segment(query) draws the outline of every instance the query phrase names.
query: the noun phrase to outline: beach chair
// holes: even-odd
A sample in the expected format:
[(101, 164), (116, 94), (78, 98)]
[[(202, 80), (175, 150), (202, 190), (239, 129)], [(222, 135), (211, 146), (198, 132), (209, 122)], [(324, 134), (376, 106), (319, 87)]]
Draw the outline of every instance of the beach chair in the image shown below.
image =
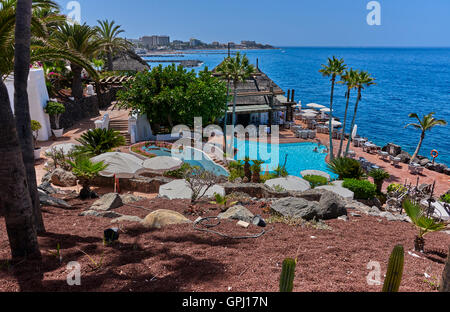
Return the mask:
[(423, 167), (419, 166), (421, 167), (416, 167), (416, 173), (420, 175), (422, 175), (424, 170), (424, 167)]
[(408, 167), (409, 172), (412, 174), (417, 174), (417, 167), (413, 165), (410, 164)]

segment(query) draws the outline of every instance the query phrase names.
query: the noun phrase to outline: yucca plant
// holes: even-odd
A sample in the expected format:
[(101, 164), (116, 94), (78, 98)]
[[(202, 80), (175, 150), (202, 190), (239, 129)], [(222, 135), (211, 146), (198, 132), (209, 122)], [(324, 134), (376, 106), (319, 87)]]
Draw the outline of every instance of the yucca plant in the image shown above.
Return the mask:
[(374, 179), (374, 183), (377, 187), (377, 193), (381, 193), (383, 184), (385, 180), (390, 178), (390, 174), (385, 171), (386, 170), (380, 169), (374, 169), (369, 172), (369, 176), (373, 178)]
[(446, 229), (445, 223), (437, 222), (432, 218), (427, 217), (423, 212), (419, 204), (415, 203), (409, 199), (406, 199), (403, 203), (403, 207), (408, 216), (412, 222), (417, 228), (419, 232), (415, 239), (414, 245), (417, 252), (423, 252), (425, 244), (424, 236), (429, 233), (436, 232)]
[(76, 147), (76, 153), (80, 154), (84, 154), (87, 156), (97, 156), (109, 152), (114, 148), (125, 145), (126, 142), (124, 137), (119, 132), (112, 129), (98, 129), (90, 130), (82, 135), (77, 141), (83, 145)]
[(334, 173), (338, 175), (339, 180), (348, 179), (360, 179), (364, 177), (365, 173), (360, 164), (357, 160), (343, 157), (333, 159), (328, 165), (328, 168)]
[(260, 183), (261, 179), (261, 173), (262, 169), (261, 168), (262, 164), (264, 164), (264, 161), (259, 160), (255, 160), (254, 159), (253, 164), (251, 167), (252, 173), (252, 177), (251, 181), (254, 183)]
[(90, 187), (93, 179), (98, 176), (100, 172), (106, 169), (109, 166), (103, 162), (94, 163), (88, 158), (84, 156), (79, 156), (73, 161), (68, 160), (68, 163), (71, 165), (73, 174), (79, 179), (79, 182), (82, 186), (82, 190), (80, 192), (80, 198), (85, 199), (90, 198), (92, 194)]

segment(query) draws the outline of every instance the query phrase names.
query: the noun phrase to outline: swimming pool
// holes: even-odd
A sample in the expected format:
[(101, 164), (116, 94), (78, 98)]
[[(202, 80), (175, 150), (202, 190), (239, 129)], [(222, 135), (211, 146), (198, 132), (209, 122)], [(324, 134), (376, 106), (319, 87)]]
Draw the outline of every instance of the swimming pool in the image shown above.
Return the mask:
[(185, 149), (181, 155), (172, 155), (171, 149), (165, 147), (161, 147), (154, 145), (143, 145), (142, 150), (147, 153), (157, 156), (171, 156), (176, 157), (180, 159), (184, 162), (192, 166), (198, 166), (208, 171), (213, 173), (217, 176), (230, 176), (226, 169), (218, 165), (202, 152), (198, 150), (188, 147)]
[[(326, 172), (334, 179), (338, 177), (327, 168), (326, 158), (327, 154), (325, 153), (326, 147), (321, 147), (316, 143), (309, 142), (303, 143), (296, 143), (278, 144), (278, 159), (268, 159), (264, 155), (268, 154), (270, 155), (273, 149), (275, 156), (276, 154), (276, 150), (272, 144), (260, 143), (253, 141), (243, 141), (239, 140), (234, 144), (238, 150), (236, 158), (242, 160), (248, 155), (251, 159), (261, 159), (260, 151), (262, 150), (264, 160), (266, 160), (262, 167), (263, 173), (267, 170), (274, 171), (278, 164), (283, 167), (286, 161), (286, 169), (290, 175), (301, 177), (300, 172), (306, 170), (318, 170)], [(317, 148), (317, 152), (313, 151)]]

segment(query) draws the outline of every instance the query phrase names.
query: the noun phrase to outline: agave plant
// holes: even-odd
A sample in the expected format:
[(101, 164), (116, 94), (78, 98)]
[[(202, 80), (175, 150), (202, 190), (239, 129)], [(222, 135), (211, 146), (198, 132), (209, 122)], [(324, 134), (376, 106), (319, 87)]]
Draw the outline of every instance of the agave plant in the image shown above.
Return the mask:
[(223, 196), (217, 193), (214, 194), (215, 200), (210, 203), (213, 204), (221, 206), (221, 209), (223, 213), (229, 207), (233, 206), (237, 204), (237, 201), (233, 202), (229, 202), (229, 198), (225, 195), (226, 196)]
[(343, 157), (339, 157), (332, 160), (328, 165), (328, 169), (339, 176), (339, 180), (348, 179), (360, 179), (366, 175), (362, 168), (360, 164), (357, 160)]
[(369, 172), (369, 176), (373, 178), (374, 180), (374, 182), (377, 187), (377, 193), (381, 193), (383, 184), (385, 180), (390, 178), (390, 174), (384, 170), (382, 169), (373, 169), (373, 170)]
[(437, 222), (432, 218), (427, 217), (423, 212), (419, 204), (415, 203), (409, 199), (408, 199), (403, 202), (403, 207), (408, 216), (412, 222), (417, 228), (419, 232), (415, 239), (414, 246), (415, 244), (415, 251), (419, 252), (423, 252), (425, 243), (424, 236), (427, 234), (443, 230), (446, 228), (445, 223)]
[(83, 145), (76, 147), (76, 154), (85, 154), (88, 156), (96, 156), (110, 151), (114, 148), (125, 145), (126, 142), (124, 137), (117, 131), (110, 129), (95, 129), (87, 132), (82, 135), (77, 141)]
[(81, 185), (82, 185), (82, 189), (80, 192), (80, 199), (86, 199), (92, 197), (92, 192), (90, 188), (93, 179), (98, 176), (99, 173), (107, 168), (109, 166), (102, 162), (94, 163), (88, 158), (84, 156), (79, 156), (73, 161), (68, 160), (68, 162), (72, 167), (72, 171), (74, 175), (78, 178)]

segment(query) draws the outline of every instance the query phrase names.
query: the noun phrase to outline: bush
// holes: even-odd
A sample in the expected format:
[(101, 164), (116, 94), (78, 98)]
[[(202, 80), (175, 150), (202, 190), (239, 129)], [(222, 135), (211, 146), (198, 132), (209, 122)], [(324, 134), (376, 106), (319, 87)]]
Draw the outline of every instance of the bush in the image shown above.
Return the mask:
[(65, 113), (66, 109), (64, 105), (62, 103), (54, 102), (48, 102), (47, 106), (45, 109), (45, 111), (48, 115), (53, 116), (54, 116), (56, 129), (60, 129), (59, 124), (60, 118), (63, 113)]
[(369, 199), (373, 199), (375, 196), (377, 192), (376, 191), (376, 186), (370, 182), (366, 180), (349, 179), (345, 179), (343, 185), (343, 187), (348, 189), (354, 192), (355, 198), (356, 199), (362, 199), (364, 200)]
[(31, 129), (33, 133), (33, 137), (34, 147), (36, 150), (37, 146), (37, 139), (39, 134), (39, 130), (43, 127), (42, 126), (39, 122), (35, 120), (31, 120)]
[(164, 175), (167, 177), (169, 177), (177, 179), (183, 179), (187, 171), (192, 169), (192, 166), (187, 163), (183, 163), (181, 167), (179, 169), (171, 171), (166, 172)]
[(348, 179), (360, 179), (364, 177), (365, 173), (360, 164), (357, 160), (349, 158), (334, 158), (328, 165), (328, 167), (331, 171), (339, 176), (339, 180)]
[(232, 161), (234, 162), (230, 162), (228, 166), (229, 166), (230, 173), (229, 180), (230, 182), (234, 182), (235, 180), (239, 178), (243, 179), (245, 177), (244, 164), (243, 165), (242, 161)]
[(445, 194), (441, 196), (441, 200), (446, 203), (450, 203), (450, 194)]
[(67, 160), (72, 168), (73, 174), (79, 179), (80, 183), (83, 187), (80, 193), (80, 197), (83, 199), (89, 198), (91, 194), (90, 186), (93, 179), (98, 176), (99, 173), (107, 168), (109, 166), (102, 162), (94, 163), (88, 158), (84, 156), (77, 156), (74, 161)]
[(390, 184), (387, 189), (388, 194), (389, 193), (398, 192), (405, 192), (408, 190), (403, 185), (399, 184)]
[(380, 169), (374, 169), (370, 171), (369, 176), (373, 178), (374, 180), (374, 182), (377, 187), (377, 192), (380, 193), (381, 193), (383, 184), (385, 180), (390, 178), (390, 174), (385, 171), (386, 170)]
[(110, 152), (114, 148), (125, 145), (126, 142), (124, 137), (117, 131), (110, 129), (95, 129), (87, 132), (82, 135), (80, 139), (77, 139), (78, 142), (82, 144), (82, 146), (76, 146), (76, 154), (85, 154), (88, 156), (96, 156), (105, 153)]
[(328, 183), (328, 179), (324, 177), (315, 175), (307, 175), (303, 177), (306, 181), (308, 181), (313, 189), (320, 186), (327, 185)]

